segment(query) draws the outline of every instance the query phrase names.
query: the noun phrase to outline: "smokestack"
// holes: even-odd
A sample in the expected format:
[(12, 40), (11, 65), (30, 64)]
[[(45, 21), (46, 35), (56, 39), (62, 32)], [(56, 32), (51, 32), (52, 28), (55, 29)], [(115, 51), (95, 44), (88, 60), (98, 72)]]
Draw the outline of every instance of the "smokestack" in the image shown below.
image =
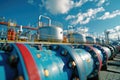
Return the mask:
[(109, 34), (110, 32), (106, 30), (105, 33), (105, 39), (107, 44), (109, 44)]

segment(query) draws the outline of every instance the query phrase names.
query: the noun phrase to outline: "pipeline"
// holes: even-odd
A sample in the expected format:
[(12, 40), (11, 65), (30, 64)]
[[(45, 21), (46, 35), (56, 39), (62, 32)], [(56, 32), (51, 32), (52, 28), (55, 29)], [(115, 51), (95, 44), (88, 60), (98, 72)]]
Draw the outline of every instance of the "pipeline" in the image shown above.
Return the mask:
[(0, 43), (0, 71), (1, 75), (0, 80), (100, 80), (95, 77), (98, 76), (100, 70), (102, 70), (102, 68), (106, 69), (107, 63), (108, 60), (113, 58), (120, 51), (118, 46), (106, 45), (108, 46), (94, 45), (72, 45), (54, 44), (47, 44), (49, 45), (43, 44), (29, 44), (11, 43)]

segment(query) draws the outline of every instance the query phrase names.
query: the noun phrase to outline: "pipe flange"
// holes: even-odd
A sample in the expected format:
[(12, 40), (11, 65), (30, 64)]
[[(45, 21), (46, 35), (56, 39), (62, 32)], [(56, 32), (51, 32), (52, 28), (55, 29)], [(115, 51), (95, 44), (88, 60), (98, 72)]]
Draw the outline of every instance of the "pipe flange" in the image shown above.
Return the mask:
[(102, 65), (102, 61), (99, 54), (97, 52), (92, 46), (86, 45), (81, 45), (77, 47), (84, 49), (91, 54), (92, 57), (95, 64), (94, 63), (94, 68), (92, 72), (89, 76), (89, 78), (91, 78), (97, 75), (98, 73), (101, 69)]
[(118, 54), (117, 53), (117, 51), (116, 46), (112, 45), (108, 45), (112, 47), (114, 51), (114, 55)]
[(108, 47), (110, 49), (111, 53), (111, 55), (109, 59), (112, 59), (113, 58), (115, 54), (114, 49), (113, 47), (109, 45), (105, 45), (105, 47)]
[[(79, 76), (79, 79), (81, 80), (84, 79), (82, 80), (87, 80), (87, 77), (85, 73), (84, 75), (85, 69), (83, 65), (84, 63), (83, 64), (82, 60), (74, 50), (71, 46), (62, 45), (58, 45), (59, 49), (54, 50), (53, 47), (56, 45), (51, 45), (52, 48), (50, 49), (58, 52), (59, 52), (60, 55), (64, 57), (69, 57), (67, 58), (66, 58), (68, 61), (68, 67), (72, 69), (73, 71), (72, 72), (73, 74), (71, 75)], [(74, 77), (71, 77), (72, 80)], [(67, 59), (69, 58), (69, 60)]]
[(102, 52), (103, 58), (103, 59), (102, 63), (105, 64), (106, 64), (106, 63), (108, 59), (108, 55), (106, 51), (99, 45), (94, 45), (92, 46), (98, 49)]

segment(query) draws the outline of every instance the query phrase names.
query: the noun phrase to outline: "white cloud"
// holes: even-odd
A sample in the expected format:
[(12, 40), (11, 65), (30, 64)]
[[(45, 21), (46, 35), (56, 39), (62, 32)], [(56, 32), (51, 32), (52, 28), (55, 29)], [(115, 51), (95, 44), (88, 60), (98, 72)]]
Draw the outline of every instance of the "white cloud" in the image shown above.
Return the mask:
[(88, 32), (89, 28), (85, 27), (84, 28), (80, 27), (79, 28), (78, 27), (76, 31), (79, 32), (85, 33)]
[(107, 31), (109, 31), (111, 33), (115, 33), (115, 30), (113, 29), (107, 29)]
[(108, 2), (105, 4), (106, 6), (110, 5), (110, 2)]
[(120, 15), (120, 10), (116, 10), (111, 13), (109, 12), (105, 12), (104, 15), (98, 18), (99, 20), (103, 20), (113, 18)]
[(63, 14), (68, 13), (68, 11), (75, 7), (80, 7), (84, 4), (90, 0), (80, 0), (76, 2), (73, 1), (75, 0), (47, 0), (43, 2), (44, 5), (47, 10), (53, 14)]
[(119, 37), (120, 33), (120, 32), (115, 33), (109, 34), (109, 38), (114, 40), (118, 40), (120, 36)]
[(68, 15), (65, 19), (65, 20), (69, 20), (73, 18), (75, 18), (75, 16), (73, 15)]
[[(76, 1), (72, 0), (41, 0), (41, 3), (37, 5), (40, 7), (43, 7), (44, 6), (50, 13), (55, 14), (63, 14), (67, 13), (72, 9), (76, 7), (80, 7), (86, 3), (89, 2), (95, 2), (99, 0), (81, 0)], [(97, 5), (98, 6), (100, 6), (106, 2), (105, 0), (100, 0), (99, 1)], [(35, 0), (27, 0), (28, 3), (34, 5), (35, 4)]]
[(87, 9), (89, 10), (85, 13), (81, 13), (81, 12), (76, 15), (68, 15), (66, 18), (66, 20), (73, 20), (72, 23), (72, 25), (81, 24), (85, 24), (89, 23), (90, 20), (94, 18), (95, 18), (96, 14), (105, 10), (104, 9), (103, 7), (99, 7), (101, 8), (91, 9)]
[(116, 26), (114, 29), (117, 31), (120, 31), (120, 26)]
[(118, 39), (118, 38), (120, 34), (120, 26), (119, 25), (117, 26), (112, 29), (108, 29), (106, 30), (110, 32), (109, 37), (111, 39)]
[(111, 33), (115, 33), (120, 31), (120, 26), (119, 25), (117, 26), (112, 29), (107, 29), (107, 31), (109, 31)]
[(48, 11), (54, 14), (60, 14), (58, 13), (62, 14), (66, 13), (72, 8), (73, 2), (72, 0), (48, 0), (44, 1), (45, 6), (47, 10), (50, 10)]
[(32, 5), (34, 4), (34, 0), (28, 0), (27, 2)]
[(103, 0), (99, 0), (98, 4), (97, 5), (97, 6), (101, 6), (107, 1)]
[(64, 33), (68, 33), (66, 32), (70, 33), (77, 32), (82, 33), (86, 33), (90, 30), (89, 29), (88, 27), (79, 27), (75, 28), (72, 26), (68, 26), (68, 30), (64, 30)]
[(109, 34), (109, 39), (117, 39), (118, 37), (118, 35), (114, 33), (113, 34)]
[(87, 0), (80, 0), (79, 2), (75, 2), (74, 5), (74, 7), (79, 7), (83, 5), (85, 3), (89, 1)]

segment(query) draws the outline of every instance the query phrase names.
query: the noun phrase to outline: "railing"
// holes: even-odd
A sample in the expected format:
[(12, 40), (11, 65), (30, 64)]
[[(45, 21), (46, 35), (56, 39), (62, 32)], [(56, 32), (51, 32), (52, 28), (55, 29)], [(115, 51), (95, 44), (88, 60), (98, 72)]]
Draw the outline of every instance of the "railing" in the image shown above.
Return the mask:
[[(13, 41), (17, 42), (22, 41), (33, 42), (31, 41), (36, 42), (36, 41), (39, 42), (41, 41), (46, 42), (58, 42), (71, 43), (82, 43), (80, 44), (84, 43), (93, 44), (92, 42), (87, 42), (89, 41), (86, 42), (83, 38), (83, 40), (79, 38), (75, 38), (75, 37), (71, 35), (70, 37), (66, 37), (64, 41), (64, 37), (62, 38), (60, 37), (59, 39), (59, 35), (57, 38), (57, 35), (49, 35), (43, 34), (39, 34), (39, 39), (37, 35), (36, 34), (33, 38), (32, 35), (26, 36), (23, 37), (27, 37), (24, 39), (19, 37), (22, 35), (19, 35), (17, 32), (15, 36), (9, 35), (7, 33), (6, 38), (7, 41), (11, 41), (15, 42)], [(7, 39), (10, 37), (14, 37), (14, 39)], [(27, 39), (31, 36), (32, 37), (30, 41), (30, 39)], [(1, 36), (0, 38), (2, 38)], [(5, 37), (5, 36), (4, 35), (4, 37)], [(98, 44), (99, 44), (99, 43), (98, 42)]]
[(49, 17), (42, 15), (39, 16), (39, 21), (40, 21), (42, 17), (48, 19), (49, 21), (48, 22), (48, 26), (51, 26), (51, 19)]
[[(62, 24), (62, 23), (56, 21), (52, 21), (49, 17), (42, 15), (40, 15), (39, 18), (39, 27), (51, 26), (54, 27), (61, 27), (61, 29), (63, 25)], [(44, 22), (41, 22), (41, 19), (42, 17), (46, 19), (48, 19), (48, 24)]]

